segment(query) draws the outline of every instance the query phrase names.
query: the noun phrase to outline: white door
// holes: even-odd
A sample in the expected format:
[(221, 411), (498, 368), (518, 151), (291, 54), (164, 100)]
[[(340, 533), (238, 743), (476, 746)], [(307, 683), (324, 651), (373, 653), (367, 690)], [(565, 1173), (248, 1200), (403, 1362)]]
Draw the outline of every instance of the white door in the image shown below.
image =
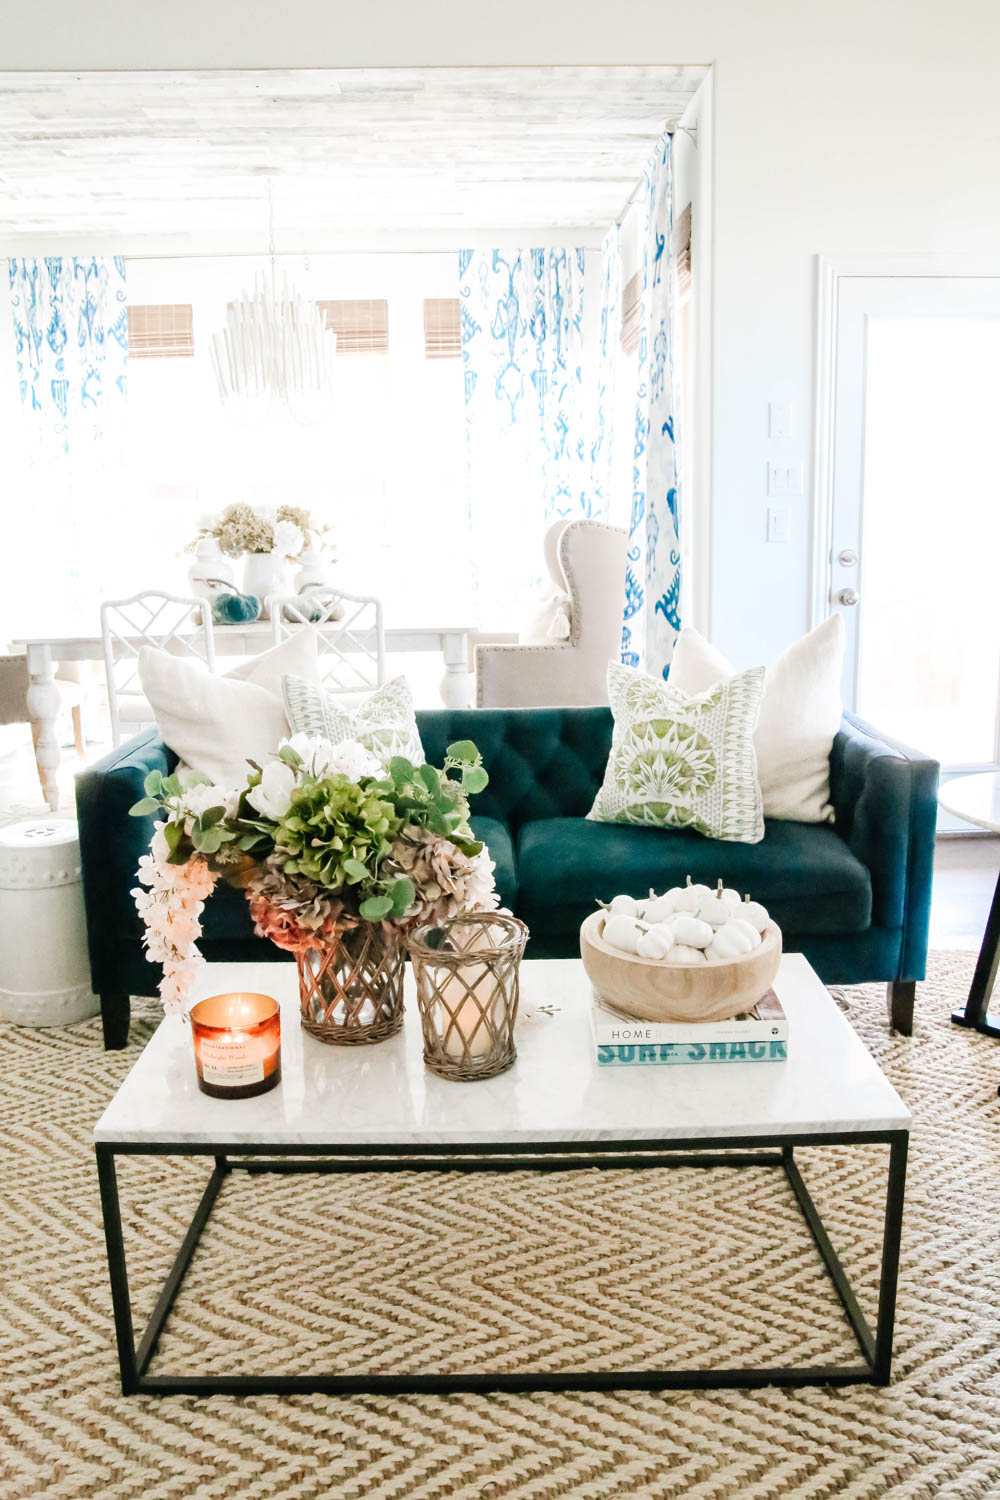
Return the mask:
[(844, 703), (884, 732), (936, 757), (948, 771), (992, 768), (1000, 758), (1000, 279), (942, 276), (842, 276), (838, 279), (834, 387), (830, 596), (849, 628)]

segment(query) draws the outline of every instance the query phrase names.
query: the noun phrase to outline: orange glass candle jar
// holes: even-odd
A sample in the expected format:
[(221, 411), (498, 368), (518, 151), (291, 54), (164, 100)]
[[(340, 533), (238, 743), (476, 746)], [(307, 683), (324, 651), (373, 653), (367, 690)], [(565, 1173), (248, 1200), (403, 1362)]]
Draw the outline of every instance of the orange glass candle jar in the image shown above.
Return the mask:
[(245, 1098), (261, 1094), (276, 1086), (280, 1079), (280, 1014), (278, 1002), (272, 997), (256, 993), (240, 992), (212, 996), (196, 1004), (190, 1012), (198, 1083), (203, 1092), (219, 1098)]

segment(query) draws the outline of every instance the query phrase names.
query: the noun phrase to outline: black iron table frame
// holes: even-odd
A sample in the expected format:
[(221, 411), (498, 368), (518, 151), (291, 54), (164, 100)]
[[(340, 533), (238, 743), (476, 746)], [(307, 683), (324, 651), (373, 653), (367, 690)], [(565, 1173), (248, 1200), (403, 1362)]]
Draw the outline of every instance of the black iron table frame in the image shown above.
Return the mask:
[[(907, 1129), (867, 1132), (697, 1140), (542, 1143), (518, 1150), (507, 1145), (377, 1146), (259, 1145), (99, 1142), (96, 1151), (123, 1394), (284, 1394), (317, 1392), (341, 1395), (558, 1391), (870, 1384), (889, 1384), (908, 1144)], [(566, 1171), (595, 1168), (612, 1169), (770, 1167), (784, 1171), (858, 1343), (861, 1359), (857, 1364), (780, 1367), (528, 1372), (183, 1375), (148, 1373), (151, 1360), (221, 1186), (230, 1173), (361, 1173), (407, 1171)], [(119, 1155), (213, 1156), (215, 1165), (144, 1332), (135, 1343), (115, 1163)], [(884, 1144), (890, 1146), (876, 1331), (872, 1332), (793, 1157), (796, 1146)]]

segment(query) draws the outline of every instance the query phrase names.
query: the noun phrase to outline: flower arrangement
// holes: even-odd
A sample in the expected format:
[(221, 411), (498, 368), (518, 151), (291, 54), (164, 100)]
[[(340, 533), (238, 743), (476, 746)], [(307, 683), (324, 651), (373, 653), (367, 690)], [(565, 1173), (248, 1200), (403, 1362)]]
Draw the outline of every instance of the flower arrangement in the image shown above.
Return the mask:
[(283, 558), (298, 559), (304, 550), (322, 546), (324, 536), (329, 528), (314, 521), (310, 512), (303, 507), (285, 504), (274, 507), (238, 502), (227, 507), (217, 516), (208, 518), (189, 547), (192, 551), (202, 539), (213, 538), (224, 555), (235, 558), (247, 554), (277, 554)]
[(145, 925), (147, 955), (165, 968), (160, 992), (166, 1011), (181, 1011), (202, 958), (197, 949), (204, 903), (220, 877), (245, 890), (257, 933), (296, 955), (326, 946), (363, 922), (390, 924), (405, 931), (464, 912), (495, 910), (494, 864), (470, 831), (468, 798), (489, 782), (478, 750), (470, 740), (449, 746), (442, 769), (394, 756), (386, 770), (364, 747), (297, 734), (281, 743), (275, 759), (263, 768), (254, 764), (243, 788), (225, 789), (190, 771), (166, 776), (155, 770), (145, 779), (145, 796), (130, 809), (133, 816), (158, 815), (148, 855), (141, 858), (134, 898)]

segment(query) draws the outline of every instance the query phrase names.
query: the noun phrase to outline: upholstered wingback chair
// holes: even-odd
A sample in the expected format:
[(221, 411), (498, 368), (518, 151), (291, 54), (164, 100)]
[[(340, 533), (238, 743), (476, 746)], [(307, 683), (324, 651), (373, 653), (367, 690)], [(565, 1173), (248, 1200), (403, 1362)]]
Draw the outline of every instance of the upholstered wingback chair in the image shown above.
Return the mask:
[[(608, 662), (620, 654), (627, 540), (626, 531), (590, 520), (558, 521), (545, 536), (545, 555), (555, 593), (568, 599), (568, 634), (564, 640), (536, 636), (513, 645), (481, 645), (476, 647), (477, 706), (490, 708), (599, 705), (607, 703), (606, 673)], [(558, 619), (561, 607), (557, 601), (552, 614)]]

